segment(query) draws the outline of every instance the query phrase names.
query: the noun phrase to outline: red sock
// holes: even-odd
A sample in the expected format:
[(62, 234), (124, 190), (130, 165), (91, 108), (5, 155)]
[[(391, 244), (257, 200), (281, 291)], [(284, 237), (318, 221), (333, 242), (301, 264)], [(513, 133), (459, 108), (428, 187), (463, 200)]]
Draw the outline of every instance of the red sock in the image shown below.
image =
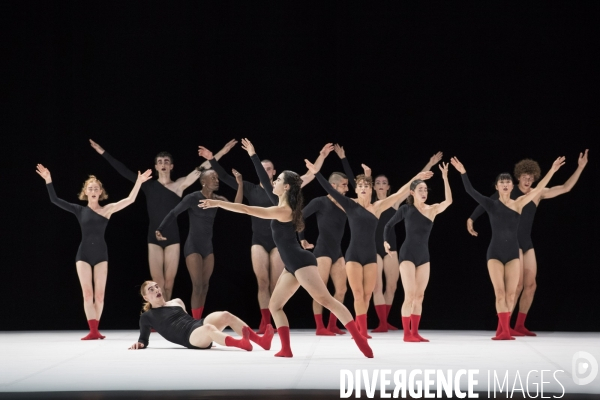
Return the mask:
[(498, 335), (492, 338), (492, 340), (515, 340), (513, 339), (515, 338), (510, 336), (509, 326), (510, 322), (510, 312), (502, 312), (497, 314), (501, 325), (501, 331), (500, 335)]
[(398, 328), (392, 325), (388, 322), (387, 322), (391, 308), (392, 306), (386, 304), (386, 317), (387, 329), (390, 330), (399, 330)]
[(226, 346), (231, 347), (235, 347), (249, 351), (251, 351), (253, 347), (249, 340), (249, 329), (245, 326), (242, 331), (243, 335), (241, 339), (235, 339), (230, 336), (225, 337), (225, 342)]
[(418, 327), (420, 322), (421, 316), (419, 315), (411, 314), (410, 318), (411, 320), (411, 333), (413, 337), (419, 339), (419, 341), (424, 342), (428, 342), (430, 341), (420, 336), (418, 332)]
[(272, 339), (274, 335), (274, 331), (272, 326), (269, 323), (266, 328), (263, 336), (257, 335), (253, 330), (248, 327), (244, 327), (243, 329), (248, 329), (249, 335), (249, 339), (257, 344), (266, 350), (270, 350), (271, 346)]
[(90, 319), (92, 320), (88, 320), (88, 323), (90, 331), (89, 334), (82, 338), (80, 339), (83, 340), (89, 340), (104, 339), (105, 337), (106, 336), (100, 334), (98, 330), (99, 321), (95, 319)]
[(321, 336), (335, 336), (335, 333), (331, 332), (327, 329), (325, 327), (323, 323), (323, 321), (322, 314), (314, 314), (314, 316), (316, 324), (316, 335)]
[(524, 325), (527, 315), (527, 313), (525, 313), (519, 312), (518, 315), (514, 330), (519, 333), (526, 336), (538, 336), (533, 332), (529, 331)]
[(346, 328), (350, 333), (354, 339), (356, 344), (364, 355), (368, 358), (373, 358), (373, 354), (372, 350), (369, 345), (367, 340), (360, 332), (355, 321), (351, 321), (345, 325)]
[(404, 332), (404, 336), (403, 340), (406, 342), (419, 342), (421, 341), (417, 338), (413, 337), (410, 327), (411, 321), (411, 317), (406, 317), (402, 316), (402, 324)]
[(197, 307), (199, 308), (192, 309), (192, 314), (194, 319), (199, 320), (200, 320), (203, 312), (204, 307), (203, 306), (201, 307)]
[(386, 314), (387, 308), (385, 304), (381, 304), (383, 305), (375, 305), (375, 309), (379, 320), (379, 324), (377, 328), (373, 329), (372, 332), (379, 333), (388, 331), (386, 318)]
[(270, 312), (268, 308), (264, 309), (260, 309), (261, 315), (261, 320), (258, 331), (258, 334), (264, 334), (265, 332), (266, 327), (271, 321), (271, 317)]
[(363, 336), (369, 339), (372, 338), (368, 333), (367, 328), (367, 314), (356, 315), (356, 321), (359, 330)]
[(280, 351), (274, 355), (277, 357), (287, 357), (291, 358), (293, 356), (290, 345), (290, 331), (288, 326), (281, 326), (277, 328), (278, 332), (281, 342), (282, 347)]
[(336, 334), (345, 334), (347, 333), (343, 331), (337, 327), (337, 318), (334, 313), (330, 313), (327, 329), (331, 332), (335, 333)]

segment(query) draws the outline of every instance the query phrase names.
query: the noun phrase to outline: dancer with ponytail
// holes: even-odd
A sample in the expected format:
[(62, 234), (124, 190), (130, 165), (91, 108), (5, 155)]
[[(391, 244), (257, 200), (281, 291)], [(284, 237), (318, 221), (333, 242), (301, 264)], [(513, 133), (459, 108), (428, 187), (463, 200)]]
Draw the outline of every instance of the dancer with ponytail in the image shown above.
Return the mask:
[(319, 275), (316, 260), (312, 253), (302, 249), (296, 238), (296, 232), (303, 228), (302, 211), (303, 198), (301, 189), (302, 179), (297, 173), (290, 171), (284, 171), (277, 178), (273, 186), (269, 188), (270, 180), (257, 155), (251, 142), (246, 139), (242, 139), (243, 147), (250, 156), (260, 180), (273, 205), (269, 207), (258, 207), (241, 204), (234, 204), (216, 200), (201, 200), (199, 206), (206, 208), (218, 207), (235, 212), (252, 215), (256, 217), (271, 220), (272, 235), (285, 265), (285, 269), (280, 276), (274, 289), (269, 304), (269, 308), (275, 321), (282, 345), (282, 349), (274, 356), (281, 357), (293, 357), (290, 342), (289, 322), (282, 308), (301, 285), (311, 297), (335, 314), (351, 334), (362, 353), (367, 357), (373, 357), (373, 353), (366, 340), (359, 332), (348, 309), (341, 303), (331, 296)]
[[(259, 336), (250, 329), (246, 323), (234, 315), (226, 311), (220, 312), (214, 312), (199, 320), (194, 319), (187, 314), (184, 303), (179, 299), (165, 300), (160, 287), (156, 282), (146, 281), (141, 285), (140, 292), (141, 296), (146, 300), (139, 322), (140, 328), (140, 335), (138, 341), (128, 348), (131, 350), (144, 349), (148, 347), (150, 334), (152, 327), (167, 340), (190, 349), (211, 349), (213, 341), (223, 346), (239, 348), (250, 352), (253, 348), (250, 340), (266, 350), (270, 349), (274, 332), (272, 326), (268, 325), (264, 336)], [(236, 339), (222, 332), (228, 325), (242, 338)]]
[[(192, 291), (191, 304), (193, 317), (198, 320), (202, 317), (209, 285), (209, 281), (214, 269), (214, 258), (212, 240), (214, 220), (217, 209), (203, 209), (196, 207), (200, 199), (215, 199), (228, 201), (225, 197), (214, 194), (219, 188), (219, 181), (217, 173), (211, 169), (201, 171), (199, 181), (203, 190), (186, 195), (178, 205), (166, 215), (156, 231), (156, 237), (158, 241), (165, 241), (169, 239), (162, 234), (176, 221), (178, 215), (187, 210), (189, 217), (189, 233), (184, 246), (184, 255), (192, 283)], [(241, 202), (241, 189), (237, 190), (236, 201)], [(241, 180), (241, 174), (233, 169), (236, 179)]]
[[(518, 232), (520, 267), (519, 281), (517, 287), (515, 298), (519, 300), (519, 310), (515, 327), (511, 332), (511, 336), (536, 336), (536, 334), (528, 330), (525, 326), (525, 321), (533, 300), (536, 288), (537, 260), (531, 237), (531, 232), (535, 214), (541, 200), (552, 198), (568, 192), (574, 187), (587, 163), (588, 159), (588, 148), (584, 153), (580, 153), (578, 160), (578, 168), (564, 184), (544, 189), (529, 203), (523, 209), (519, 223)], [(539, 165), (536, 161), (529, 159), (523, 159), (516, 164), (514, 170), (514, 177), (518, 180), (518, 185), (514, 187), (510, 194), (510, 198), (514, 200), (532, 191), (532, 184), (540, 178), (541, 172)], [(480, 204), (467, 221), (467, 229), (471, 235), (478, 236), (473, 226), (476, 219), (486, 211)], [(498, 191), (491, 196), (492, 199), (498, 199)]]
[[(186, 176), (173, 181), (171, 177), (171, 172), (174, 168), (173, 157), (169, 152), (159, 152), (155, 158), (155, 169), (158, 175), (158, 179), (149, 181), (142, 185), (142, 190), (146, 196), (147, 208), (149, 223), (147, 239), (148, 247), (148, 257), (150, 272), (153, 280), (159, 283), (164, 290), (164, 294), (167, 300), (171, 298), (173, 286), (179, 263), (180, 251), (179, 229), (175, 220), (163, 233), (167, 240), (159, 241), (156, 237), (156, 230), (165, 217), (180, 201), (184, 190), (196, 181), (200, 175), (199, 168), (195, 169)], [(90, 139), (91, 147), (95, 150), (121, 175), (134, 183), (136, 178), (135, 173), (113, 157), (98, 144)], [(218, 158), (225, 154), (235, 145), (236, 141), (232, 140), (214, 157)]]
[[(269, 221), (251, 215), (252, 227), (251, 261), (258, 285), (258, 299), (261, 315), (261, 320), (258, 332), (263, 333), (266, 325), (270, 323), (271, 317), (268, 306), (270, 298), (279, 277), (284, 269), (284, 265), (278, 250), (275, 245)], [(242, 188), (244, 197), (248, 200), (249, 206), (268, 207), (272, 204), (261, 182), (257, 184), (247, 181), (243, 181)], [(212, 169), (216, 171), (220, 180), (233, 189), (239, 190), (240, 185), (234, 177), (228, 174), (226, 170), (217, 162), (217, 156), (213, 157), (212, 152), (203, 146), (199, 146), (198, 154), (206, 159)], [(270, 160), (264, 159), (260, 162), (269, 178), (269, 191), (276, 172), (274, 165)], [(327, 144), (321, 151), (316, 162), (319, 166), (333, 149), (333, 144)], [(303, 186), (310, 182), (315, 177), (311, 174), (307, 173), (301, 177)]]
[(375, 234), (378, 220), (382, 212), (389, 208), (398, 200), (408, 195), (410, 182), (416, 179), (428, 179), (434, 174), (430, 171), (420, 173), (396, 192), (385, 199), (371, 203), (372, 187), (372, 180), (370, 176), (360, 175), (356, 177), (356, 192), (358, 196), (355, 200), (342, 195), (331, 186), (319, 172), (319, 168), (306, 161), (308, 170), (316, 175), (318, 180), (326, 191), (343, 207), (348, 217), (351, 233), (351, 240), (345, 256), (348, 279), (354, 298), (354, 306), (357, 320), (361, 334), (366, 338), (370, 337), (367, 332), (367, 311), (377, 277), (377, 253), (375, 239)]
[(151, 169), (142, 174), (138, 172), (134, 187), (128, 197), (120, 201), (102, 206), (98, 202), (109, 198), (101, 182), (93, 175), (86, 180), (78, 196), (80, 200), (87, 201), (87, 206), (70, 203), (57, 197), (53, 185), (50, 171), (42, 165), (38, 163), (36, 172), (45, 180), (51, 202), (76, 216), (79, 222), (82, 234), (82, 239), (75, 259), (77, 272), (83, 292), (84, 308), (90, 331), (82, 340), (93, 340), (106, 338), (97, 330), (103, 309), (108, 266), (108, 257), (107, 248), (104, 238), (105, 229), (112, 214), (121, 210), (134, 202), (142, 184), (151, 178)]
[(401, 312), (405, 342), (426, 342), (430, 341), (419, 335), (418, 330), (421, 317), (424, 292), (427, 286), (430, 274), (430, 262), (428, 246), (428, 241), (435, 217), (446, 209), (452, 202), (452, 196), (448, 180), (448, 164), (444, 163), (438, 167), (441, 171), (445, 189), (445, 198), (443, 202), (430, 205), (426, 204), (428, 189), (426, 183), (421, 180), (415, 180), (410, 185), (410, 194), (407, 199), (407, 204), (402, 205), (386, 225), (384, 231), (385, 240), (384, 245), (386, 251), (391, 251), (390, 241), (392, 237), (391, 233), (398, 222), (405, 220), (406, 238), (400, 249), (399, 256), (400, 266), (399, 266), (405, 297)]
[(499, 194), (497, 201), (482, 195), (472, 187), (464, 167), (457, 158), (453, 157), (450, 162), (460, 172), (465, 189), (485, 210), (489, 215), (492, 231), (492, 237), (487, 253), (487, 261), (488, 269), (495, 293), (496, 301), (496, 308), (499, 320), (499, 327), (493, 340), (514, 340), (509, 331), (510, 314), (515, 302), (516, 289), (519, 279), (520, 264), (519, 259), (518, 225), (523, 208), (544, 190), (552, 176), (564, 163), (565, 157), (559, 157), (553, 164), (550, 170), (534, 189), (525, 195), (514, 200), (509, 197), (513, 187), (512, 176), (508, 173), (502, 173), (496, 178), (495, 187)]
[[(389, 330), (398, 330), (398, 328), (388, 323), (388, 318), (394, 298), (399, 276), (399, 263), (397, 249), (396, 236), (394, 228), (389, 230), (388, 242), (390, 246), (389, 252), (384, 247), (384, 230), (386, 225), (395, 214), (404, 199), (399, 199), (388, 209), (383, 212), (379, 219), (376, 231), (377, 261), (378, 270), (376, 283), (373, 294), (373, 301), (379, 321), (379, 326), (371, 331), (376, 333), (386, 332)], [(375, 177), (374, 184), (373, 202), (379, 200), (383, 200), (389, 196), (391, 192), (389, 181), (386, 175), (380, 174)], [(439, 152), (431, 157), (429, 161), (423, 169), (422, 172), (428, 171), (441, 160), (443, 153)], [(384, 293), (383, 278), (385, 274), (386, 281)]]

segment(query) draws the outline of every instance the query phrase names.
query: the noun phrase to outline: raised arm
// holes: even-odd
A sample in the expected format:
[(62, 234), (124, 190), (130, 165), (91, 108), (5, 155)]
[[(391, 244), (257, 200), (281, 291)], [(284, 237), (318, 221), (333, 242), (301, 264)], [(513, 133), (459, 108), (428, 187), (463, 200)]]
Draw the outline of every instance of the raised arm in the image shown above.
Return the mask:
[(493, 200), (488, 197), (484, 196), (477, 191), (473, 188), (467, 175), (466, 170), (460, 161), (455, 157), (451, 158), (451, 163), (461, 174), (461, 178), (466, 191), (472, 197), (486, 210), (493, 204)]
[(234, 201), (234, 203), (242, 203), (244, 195), (243, 189), (244, 187), (243, 182), (243, 178), (241, 173), (234, 169), (232, 169), (232, 172), (235, 177), (238, 186), (237, 188), (236, 195)]
[(348, 207), (354, 207), (358, 206), (354, 201), (343, 195), (338, 192), (331, 185), (322, 175), (316, 167), (309, 161), (305, 159), (306, 166), (317, 178), (322, 187), (346, 210), (348, 210), (347, 206)]
[(531, 201), (543, 191), (553, 175), (565, 162), (565, 157), (558, 157), (554, 162), (552, 166), (548, 172), (535, 188), (528, 193), (523, 196), (519, 197), (516, 201), (517, 205), (521, 208)]
[(343, 168), (345, 174), (348, 178), (348, 182), (355, 190), (356, 188), (355, 176), (351, 168), (348, 160), (346, 157), (344, 148), (338, 144), (334, 144), (334, 149), (339, 158), (341, 159)]
[(42, 177), (45, 181), (49, 196), (52, 203), (65, 210), (74, 214), (78, 213), (81, 207), (81, 206), (67, 202), (57, 197), (55, 190), (53, 186), (50, 171), (41, 164), (37, 164), (36, 173)]
[(430, 157), (430, 159), (423, 169), (422, 168), (422, 172), (424, 172), (428, 171), (441, 160), (443, 156), (443, 152), (440, 151)]
[(263, 188), (267, 194), (273, 205), (279, 205), (279, 199), (273, 192), (273, 185), (259, 158), (256, 154), (253, 144), (245, 137), (242, 141), (242, 148), (247, 151), (253, 163), (260, 182)]
[(586, 149), (584, 153), (580, 153), (578, 161), (578, 166), (576, 170), (566, 182), (562, 185), (555, 186), (550, 188), (545, 188), (542, 192), (541, 199), (549, 199), (568, 192), (574, 187), (587, 163), (588, 159), (588, 149)]
[(408, 205), (404, 205), (399, 208), (391, 219), (387, 223), (384, 228), (384, 232), (383, 236), (384, 240), (384, 247), (386, 250), (386, 252), (389, 252), (390, 246), (389, 244), (391, 232), (394, 230), (395, 225), (404, 219), (405, 215)]
[(439, 167), (442, 173), (442, 177), (444, 182), (445, 194), (445, 200), (435, 206), (435, 213), (438, 214), (443, 212), (452, 202), (452, 195), (448, 179), (448, 163), (442, 163)]
[(111, 166), (121, 175), (132, 182), (136, 182), (137, 178), (137, 174), (133, 171), (129, 169), (122, 163), (114, 158), (99, 145), (95, 142), (93, 140), (89, 139), (92, 148), (93, 148), (108, 161)]
[(104, 207), (107, 209), (107, 213), (106, 218), (109, 218), (112, 214), (121, 210), (134, 202), (138, 194), (142, 184), (151, 178), (153, 172), (149, 169), (142, 174), (138, 170), (138, 177), (134, 186), (128, 197), (117, 202), (108, 204)]
[(423, 180), (429, 179), (433, 176), (433, 172), (429, 171), (420, 172), (404, 185), (395, 193), (382, 200), (379, 200), (374, 203), (374, 205), (379, 213), (384, 211), (391, 207), (397, 202), (401, 202), (407, 198), (410, 193), (410, 186), (413, 181), (418, 179)]
[(233, 176), (229, 175), (226, 171), (217, 161), (210, 150), (202, 146), (199, 146), (198, 154), (203, 157), (209, 162), (209, 166), (218, 173), (219, 180), (223, 182), (228, 186), (234, 189), (238, 190), (238, 185), (236, 180)]
[[(238, 142), (237, 140), (233, 139), (232, 140), (228, 142), (225, 146), (214, 155), (214, 160), (218, 160), (223, 156), (229, 152)], [(209, 160), (205, 160), (200, 166), (200, 168), (207, 169), (211, 168), (211, 165)]]
[(220, 200), (208, 199), (204, 200), (200, 200), (198, 207), (205, 208), (211, 208), (218, 207), (230, 211), (249, 215), (264, 219), (275, 219), (284, 222), (289, 222), (291, 219), (291, 212), (289, 208), (276, 206), (270, 207), (261, 207), (253, 206), (237, 203), (232, 203)]
[[(320, 152), (318, 157), (314, 164), (320, 171), (320, 169), (325, 159), (334, 148), (333, 143), (327, 143)], [(302, 177), (301, 175), (302, 182), (301, 187), (305, 186), (312, 181), (316, 177), (308, 170)]]
[(192, 194), (188, 194), (183, 198), (181, 202), (166, 215), (161, 223), (157, 229), (155, 233), (157, 240), (162, 241), (169, 239), (162, 236), (162, 231), (176, 220), (177, 216), (185, 211), (191, 207), (196, 206), (196, 199)]
[(182, 193), (184, 190), (190, 186), (199, 178), (200, 174), (200, 170), (198, 169), (194, 169), (185, 177), (181, 177), (179, 178), (175, 181), (178, 188)]

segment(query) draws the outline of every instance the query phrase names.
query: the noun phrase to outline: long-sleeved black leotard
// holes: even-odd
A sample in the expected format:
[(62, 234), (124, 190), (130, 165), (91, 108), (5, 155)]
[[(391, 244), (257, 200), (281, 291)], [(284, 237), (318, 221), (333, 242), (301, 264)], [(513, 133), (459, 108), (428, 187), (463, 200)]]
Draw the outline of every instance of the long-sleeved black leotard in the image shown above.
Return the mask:
[[(178, 195), (165, 187), (156, 180), (152, 179), (142, 183), (141, 188), (145, 195), (147, 204), (147, 209), (149, 220), (149, 224), (147, 240), (149, 244), (154, 244), (165, 248), (170, 245), (180, 243), (179, 231), (176, 221), (168, 226), (162, 233), (167, 240), (159, 242), (156, 238), (156, 230), (168, 213), (177, 206), (181, 199)], [(137, 179), (137, 174), (129, 169), (123, 164), (105, 151), (102, 155), (117, 172), (127, 179), (135, 183)]]
[[(269, 254), (275, 246), (272, 236), (270, 222), (271, 221), (251, 216), (252, 226), (252, 245), (261, 245)], [(251, 206), (270, 207), (272, 204), (268, 196), (261, 186), (247, 181), (243, 181), (243, 193)], [(210, 162), (211, 166), (217, 173), (220, 180), (233, 189), (237, 190), (238, 186), (236, 179), (227, 173), (223, 167), (214, 158)], [(267, 188), (272, 188), (271, 183)]]
[(101, 262), (108, 261), (107, 247), (104, 239), (104, 235), (109, 219), (100, 215), (87, 206), (83, 206), (67, 202), (57, 197), (52, 182), (46, 185), (51, 202), (63, 209), (74, 214), (77, 218), (80, 225), (82, 235), (82, 239), (77, 252), (75, 261), (83, 261), (93, 266)]
[(194, 330), (204, 325), (204, 319), (196, 320), (184, 311), (182, 307), (178, 306), (164, 306), (157, 308), (153, 308), (143, 313), (140, 317), (139, 323), (140, 327), (140, 335), (138, 341), (144, 345), (143, 349), (148, 347), (151, 330), (153, 328), (162, 336), (169, 341), (191, 349), (211, 349), (212, 343), (207, 348), (202, 348), (194, 346), (190, 343), (189, 339)]
[[(316, 266), (317, 262), (315, 256), (310, 252), (302, 248), (297, 239), (296, 232), (293, 221), (285, 222), (281, 222), (272, 218), (270, 225), (272, 232), (272, 237), (288, 272), (294, 274), (299, 269), (310, 266)], [(269, 206), (278, 205), (279, 201), (278, 196), (273, 193), (273, 189), (268, 176), (256, 154), (251, 157), (260, 181), (271, 202)]]
[[(329, 257), (334, 262), (343, 256), (341, 244), (346, 224), (347, 218), (345, 211), (336, 204), (327, 196), (323, 196), (312, 199), (302, 211), (303, 217), (305, 219), (316, 213), (317, 222), (319, 233), (313, 253), (314, 257)], [(300, 240), (304, 240), (304, 230), (299, 233)]]
[(466, 173), (463, 173), (461, 177), (467, 193), (477, 201), (485, 210), (488, 214), (492, 230), (492, 238), (487, 253), (487, 260), (495, 259), (505, 264), (512, 260), (519, 258), (519, 246), (517, 233), (519, 224), (520, 214), (504, 205), (500, 200), (494, 200), (479, 193), (472, 186)]
[[(532, 227), (537, 209), (537, 207), (534, 201), (531, 201), (523, 207), (519, 221), (518, 236), (519, 247), (524, 253), (533, 248), (531, 236)], [(470, 217), (474, 221), (485, 212), (485, 209), (479, 204), (473, 212)], [(515, 185), (512, 191), (511, 190), (510, 198), (514, 200), (524, 195), (526, 195)], [(499, 194), (497, 190), (489, 197), (495, 200), (499, 199)]]
[(162, 234), (163, 230), (168, 228), (168, 226), (176, 221), (178, 215), (187, 210), (189, 217), (189, 232), (184, 247), (184, 256), (186, 257), (194, 253), (200, 254), (204, 258), (213, 253), (213, 248), (212, 241), (214, 221), (218, 208), (208, 208), (206, 209), (198, 207), (199, 201), (206, 199), (200, 190), (185, 196), (179, 204), (172, 210), (168, 213), (160, 225), (157, 229)]
[(375, 239), (375, 234), (378, 221), (377, 217), (353, 200), (337, 192), (325, 178), (318, 172), (316, 177), (325, 190), (343, 207), (347, 215), (351, 232), (351, 238), (349, 246), (345, 255), (346, 262), (356, 262), (364, 266), (372, 263), (376, 263), (377, 259), (377, 253)]
[(406, 261), (410, 261), (417, 267), (430, 261), (428, 246), (428, 239), (434, 222), (424, 215), (413, 205), (406, 204), (401, 206), (386, 225), (384, 231), (385, 240), (389, 243), (392, 238), (391, 232), (393, 232), (395, 225), (404, 219), (405, 223), (406, 236), (399, 252), (399, 262)]

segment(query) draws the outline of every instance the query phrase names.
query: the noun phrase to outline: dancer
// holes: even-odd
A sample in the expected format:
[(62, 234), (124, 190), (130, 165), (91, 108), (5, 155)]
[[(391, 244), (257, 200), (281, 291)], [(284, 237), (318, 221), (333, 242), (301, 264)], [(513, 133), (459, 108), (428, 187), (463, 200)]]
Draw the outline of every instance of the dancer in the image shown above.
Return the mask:
[[(167, 152), (160, 152), (155, 158), (155, 168), (159, 179), (147, 181), (142, 187), (142, 191), (145, 193), (149, 218), (148, 239), (148, 256), (150, 272), (153, 280), (159, 283), (164, 290), (167, 301), (171, 298), (175, 276), (178, 268), (180, 253), (180, 243), (178, 226), (175, 222), (169, 226), (167, 231), (163, 233), (169, 240), (157, 241), (155, 231), (169, 211), (173, 209), (180, 202), (183, 191), (198, 179), (200, 172), (196, 169), (186, 176), (180, 178), (175, 181), (171, 180), (171, 172), (174, 166), (172, 156)], [(98, 153), (104, 157), (117, 172), (130, 181), (135, 181), (135, 173), (114, 158), (99, 145), (90, 138), (90, 144)], [(236, 141), (232, 139), (215, 157), (220, 157), (225, 154), (235, 145)]]
[(76, 257), (76, 268), (82, 289), (84, 301), (84, 308), (90, 331), (82, 340), (93, 340), (106, 338), (99, 332), (98, 327), (104, 304), (104, 296), (107, 277), (108, 259), (107, 248), (104, 238), (105, 229), (112, 214), (121, 210), (134, 202), (142, 184), (151, 178), (151, 169), (142, 174), (138, 172), (134, 187), (128, 197), (118, 202), (100, 206), (99, 201), (105, 200), (108, 196), (101, 183), (93, 174), (86, 180), (78, 197), (88, 203), (86, 207), (64, 201), (57, 197), (53, 185), (50, 171), (41, 164), (37, 164), (37, 172), (45, 181), (51, 202), (63, 209), (74, 214), (78, 219), (82, 234), (82, 239)]
[(346, 270), (351, 289), (353, 293), (356, 318), (361, 334), (368, 338), (370, 337), (367, 332), (367, 312), (370, 299), (376, 282), (377, 274), (375, 232), (380, 214), (390, 207), (398, 200), (408, 195), (410, 182), (416, 179), (428, 179), (434, 174), (430, 172), (421, 172), (395, 193), (384, 199), (371, 204), (372, 186), (372, 179), (362, 174), (356, 177), (356, 192), (358, 196), (355, 200), (348, 198), (335, 191), (319, 172), (318, 168), (307, 161), (308, 170), (316, 175), (318, 180), (325, 189), (344, 209), (348, 217), (351, 233), (351, 240), (345, 256), (346, 262)]
[(439, 167), (442, 173), (445, 191), (445, 198), (443, 202), (430, 205), (426, 204), (428, 189), (426, 183), (420, 180), (413, 181), (410, 186), (410, 194), (407, 199), (407, 204), (402, 205), (386, 225), (384, 231), (385, 240), (384, 245), (386, 251), (391, 252), (390, 240), (396, 237), (391, 234), (396, 224), (405, 219), (406, 238), (400, 249), (399, 256), (400, 266), (399, 266), (405, 297), (401, 312), (405, 342), (426, 342), (430, 341), (419, 335), (418, 328), (422, 312), (422, 304), (430, 273), (430, 262), (428, 246), (428, 241), (435, 217), (446, 209), (452, 202), (452, 196), (448, 180), (448, 163), (443, 163)]
[[(533, 300), (536, 288), (537, 260), (531, 237), (531, 231), (537, 207), (541, 200), (555, 197), (568, 192), (574, 187), (587, 163), (588, 159), (588, 148), (584, 153), (580, 153), (578, 160), (578, 167), (569, 179), (562, 185), (546, 188), (535, 197), (523, 209), (519, 223), (518, 232), (520, 267), (519, 281), (514, 299), (519, 299), (519, 310), (514, 330), (511, 329), (511, 336), (536, 336), (536, 334), (528, 330), (525, 326), (525, 321)], [(518, 185), (514, 187), (510, 194), (511, 199), (515, 200), (519, 197), (529, 193), (532, 189), (532, 184), (540, 178), (541, 172), (538, 162), (528, 159), (523, 159), (515, 165), (514, 176), (518, 180)], [(467, 221), (467, 228), (470, 234), (478, 236), (473, 226), (476, 219), (486, 211), (480, 204)], [(491, 199), (498, 199), (498, 191), (491, 195)]]
[[(346, 213), (340, 204), (332, 196), (329, 195), (315, 198), (302, 210), (303, 220), (316, 213), (319, 234), (316, 245), (311, 244), (305, 239), (304, 230), (298, 233), (302, 247), (306, 249), (314, 249), (312, 254), (316, 257), (319, 274), (326, 286), (330, 275), (335, 289), (334, 298), (342, 304), (346, 293), (347, 278), (344, 266), (345, 262), (341, 248), (341, 244), (347, 220)], [(342, 161), (343, 167), (346, 174), (339, 172), (333, 172), (330, 176), (328, 181), (337, 192), (344, 196), (348, 190), (348, 175), (353, 176), (343, 148), (336, 143), (334, 150)], [(316, 324), (316, 335), (325, 336), (332, 336), (346, 333), (337, 327), (337, 319), (334, 313), (330, 313), (328, 325), (324, 327), (322, 315), (323, 308), (317, 301), (313, 300), (313, 312)]]
[[(395, 230), (391, 229), (389, 232), (389, 241), (390, 249), (388, 252), (384, 247), (384, 230), (387, 223), (395, 214), (404, 199), (400, 199), (388, 209), (383, 212), (379, 219), (376, 231), (377, 261), (377, 279), (373, 294), (373, 301), (380, 325), (371, 332), (386, 332), (389, 330), (397, 330), (399, 329), (388, 322), (388, 317), (390, 312), (397, 287), (397, 282), (400, 274)], [(391, 191), (389, 181), (386, 175), (381, 174), (375, 177), (374, 184), (374, 192), (373, 201), (383, 200), (389, 196)], [(428, 171), (441, 160), (443, 153), (439, 152), (430, 157), (429, 161), (423, 169), (422, 172)], [(383, 290), (383, 274), (385, 274), (386, 281), (384, 294)]]
[[(186, 195), (178, 205), (167, 214), (155, 232), (157, 241), (165, 241), (169, 239), (161, 233), (167, 231), (170, 225), (176, 221), (178, 215), (187, 210), (189, 217), (189, 233), (184, 246), (184, 254), (186, 263), (192, 282), (192, 295), (191, 300), (192, 314), (195, 319), (201, 319), (204, 308), (209, 285), (209, 281), (214, 269), (214, 258), (212, 240), (214, 219), (217, 210), (205, 210), (197, 207), (198, 201), (202, 199), (216, 199), (228, 201), (225, 197), (215, 194), (219, 187), (219, 180), (217, 174), (213, 169), (201, 171), (199, 180), (203, 190)], [(242, 194), (239, 188), (235, 201), (241, 202)], [(241, 174), (233, 169), (236, 179), (241, 179)]]
[[(266, 325), (270, 323), (271, 318), (268, 306), (270, 297), (278, 279), (284, 268), (282, 260), (273, 240), (269, 221), (252, 216), (252, 235), (251, 258), (253, 269), (257, 279), (258, 287), (258, 299), (261, 315), (261, 320), (258, 332), (263, 333)], [(272, 204), (261, 183), (256, 184), (243, 180), (243, 193), (251, 206), (268, 207)], [(221, 181), (236, 190), (240, 187), (235, 178), (228, 174), (206, 147), (199, 146), (198, 154), (206, 159), (217, 173)], [(271, 183), (276, 171), (272, 162), (266, 159), (261, 161)], [(333, 149), (332, 144), (327, 144), (321, 151), (316, 163), (321, 165), (324, 159)], [(310, 182), (315, 177), (311, 174), (307, 173), (301, 177), (303, 186)]]
[(302, 180), (299, 175), (291, 171), (284, 171), (278, 176), (273, 187), (269, 189), (270, 179), (254, 150), (252, 143), (246, 139), (242, 139), (243, 147), (250, 155), (260, 180), (274, 206), (268, 207), (257, 207), (240, 204), (234, 204), (216, 200), (201, 200), (199, 206), (207, 208), (214, 207), (219, 207), (235, 212), (247, 214), (270, 220), (274, 240), (285, 265), (285, 269), (279, 278), (270, 300), (269, 307), (275, 321), (282, 345), (282, 349), (274, 356), (283, 357), (293, 357), (290, 345), (289, 323), (283, 310), (284, 306), (300, 285), (317, 301), (336, 315), (351, 334), (360, 350), (367, 357), (372, 358), (373, 354), (365, 338), (360, 335), (350, 313), (346, 307), (331, 296), (323, 282), (319, 276), (316, 259), (311, 253), (301, 248), (296, 238), (296, 231), (303, 229), (302, 211), (301, 213), (303, 199), (301, 189)]
[(517, 234), (520, 216), (523, 208), (543, 190), (552, 176), (564, 163), (565, 157), (559, 157), (553, 164), (551, 168), (535, 189), (515, 200), (510, 199), (510, 194), (513, 188), (512, 176), (507, 173), (500, 174), (496, 179), (495, 186), (499, 193), (499, 199), (495, 200), (482, 195), (472, 187), (464, 167), (457, 158), (453, 157), (450, 162), (460, 172), (465, 189), (488, 213), (492, 229), (492, 237), (487, 253), (488, 269), (495, 293), (496, 299), (496, 307), (500, 324), (500, 329), (492, 340), (513, 340), (509, 328), (510, 312), (514, 304), (516, 289), (519, 278), (519, 246)]
[[(199, 320), (192, 319), (186, 312), (184, 303), (179, 299), (165, 300), (160, 287), (156, 282), (146, 281), (141, 285), (140, 293), (146, 302), (143, 308), (143, 312), (140, 317), (140, 335), (138, 341), (128, 348), (131, 350), (144, 349), (148, 347), (150, 334), (152, 327), (167, 340), (190, 349), (211, 349), (213, 341), (223, 346), (234, 347), (249, 351), (253, 350), (251, 340), (266, 350), (270, 349), (274, 332), (272, 326), (268, 326), (264, 335), (260, 336), (256, 334), (248, 327), (246, 323), (234, 315), (226, 311), (220, 312), (214, 312)], [(237, 339), (222, 332), (228, 326), (243, 338)]]

